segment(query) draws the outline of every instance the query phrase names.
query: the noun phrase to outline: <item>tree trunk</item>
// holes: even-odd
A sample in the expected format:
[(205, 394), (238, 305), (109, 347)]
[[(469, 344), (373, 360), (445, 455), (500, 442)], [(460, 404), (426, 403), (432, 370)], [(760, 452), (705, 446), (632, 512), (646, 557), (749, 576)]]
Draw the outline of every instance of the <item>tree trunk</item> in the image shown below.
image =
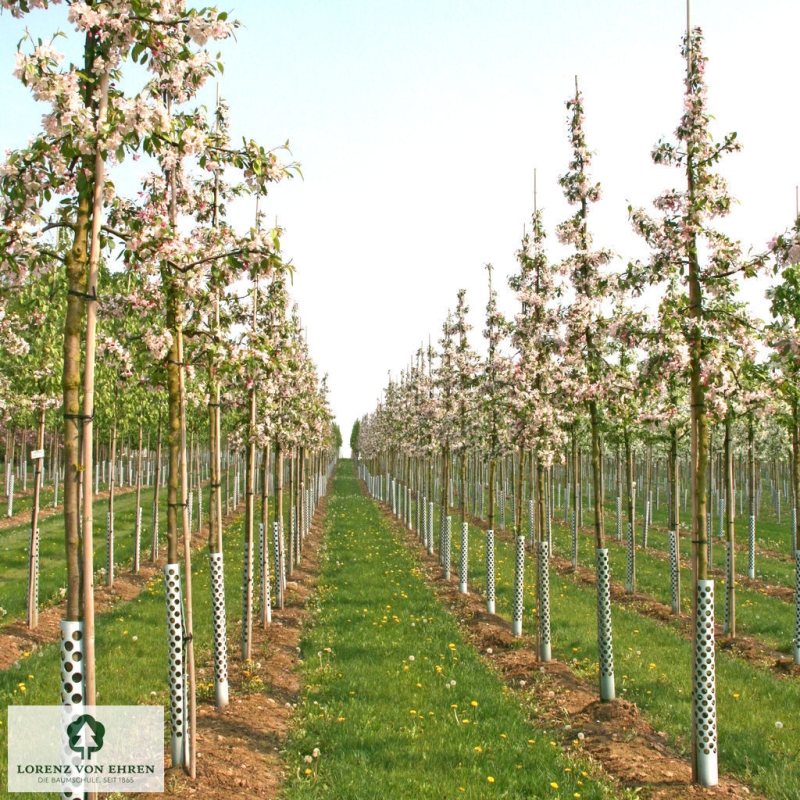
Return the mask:
[[(42, 480), (44, 460), (43, 456), (35, 460), (33, 498), (29, 559), (27, 626), (32, 629), (38, 627), (38, 594), (39, 572), (39, 533), (38, 529), (40, 494)], [(44, 446), (45, 420), (45, 410), (43, 405), (39, 413), (39, 423), (37, 437), (37, 450), (43, 450)]]

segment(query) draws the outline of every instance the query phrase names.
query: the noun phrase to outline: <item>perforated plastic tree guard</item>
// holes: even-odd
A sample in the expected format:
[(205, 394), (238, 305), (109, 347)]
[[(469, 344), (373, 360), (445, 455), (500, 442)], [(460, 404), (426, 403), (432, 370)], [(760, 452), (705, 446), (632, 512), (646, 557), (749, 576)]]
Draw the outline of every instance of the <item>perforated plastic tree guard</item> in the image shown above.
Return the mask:
[(613, 647), (611, 616), (610, 577), (608, 550), (604, 548), (597, 548), (596, 553), (597, 600), (598, 637), (599, 662), (600, 674), (600, 699), (605, 702), (615, 698)]
[[(223, 553), (209, 553), (211, 581), (214, 648), (215, 698), (217, 708), (223, 708), (228, 705), (228, 680), (227, 657), (226, 622)], [(266, 584), (269, 588), (268, 575)]]
[[(83, 623), (78, 621), (60, 620), (60, 671), (61, 703), (64, 708), (63, 712), (64, 722), (62, 726), (61, 761), (62, 765), (71, 765), (73, 773), (75, 765), (81, 763), (81, 757), (70, 748), (66, 734), (67, 725), (79, 717), (83, 712), (84, 697), (83, 674), (84, 661), (83, 642)], [(84, 797), (83, 791), (65, 790), (60, 796), (68, 800), (77, 800)]]
[(616, 537), (619, 542), (622, 538), (622, 497), (617, 495), (616, 500)]
[(114, 537), (113, 518), (110, 512), (107, 512), (106, 545), (106, 581), (107, 585), (112, 585), (114, 578)]
[(283, 588), (282, 584), (283, 578), (283, 561), (281, 557), (280, 539), (281, 535), (278, 521), (273, 521), (273, 559), (275, 583), (275, 592), (276, 602), (280, 605), (283, 594)]
[(643, 521), (643, 545), (644, 549), (647, 549), (648, 545), (649, 523), (650, 519), (650, 501), (648, 500), (645, 504), (645, 511)]
[(672, 607), (672, 613), (676, 615), (680, 613), (680, 576), (678, 558), (677, 535), (676, 531), (668, 531), (671, 591)]
[(486, 543), (485, 547), (486, 569), (486, 586), (487, 608), (488, 613), (494, 614), (496, 603), (495, 576), (495, 548), (494, 531), (490, 529), (486, 531)]
[(730, 601), (731, 597), (730, 588), (733, 584), (733, 579), (731, 542), (725, 541), (726, 553), (725, 584), (726, 588), (725, 595), (724, 614), (723, 633), (727, 636), (730, 632), (730, 622), (731, 616)]
[(627, 552), (626, 571), (626, 592), (630, 594), (635, 591), (634, 551), (635, 544), (633, 526), (629, 521), (627, 524)]
[(714, 582), (710, 580), (697, 580), (697, 610), (695, 640), (695, 656), (693, 666), (693, 718), (696, 748), (697, 782), (704, 786), (712, 786), (718, 783), (717, 729), (716, 714), (715, 657), (714, 626)]
[(171, 741), (172, 762), (173, 766), (185, 764), (185, 680), (183, 658), (182, 593), (180, 569), (179, 564), (168, 564), (164, 566), (165, 578), (165, 590), (168, 624), (168, 660), (169, 666)]
[(428, 551), (429, 555), (434, 555), (433, 523), (434, 509), (434, 504), (431, 500), (428, 504), (428, 517), (427, 521), (428, 527)]
[(442, 524), (441, 537), (441, 549), (442, 555), (443, 573), (445, 580), (450, 580), (451, 574), (451, 518), (448, 514), (445, 518)]
[(465, 520), (461, 526), (460, 552), (459, 569), (459, 592), (462, 594), (468, 594), (468, 535), (469, 525)]
[(549, 542), (540, 540), (537, 544), (538, 578), (538, 613), (539, 635), (539, 659), (543, 662), (551, 661), (550, 603), (549, 568)]
[(749, 516), (748, 539), (748, 576), (751, 580), (755, 578), (755, 516)]
[(571, 558), (573, 570), (577, 569), (578, 552), (577, 523), (576, 510), (573, 508), (571, 512)]
[(795, 622), (794, 653), (794, 664), (800, 664), (800, 550), (795, 550), (796, 583), (795, 600), (796, 621)]
[(522, 635), (522, 627), (524, 608), (524, 569), (525, 547), (525, 539), (523, 535), (516, 538), (515, 559), (514, 588), (512, 622), (512, 634), (517, 637)]

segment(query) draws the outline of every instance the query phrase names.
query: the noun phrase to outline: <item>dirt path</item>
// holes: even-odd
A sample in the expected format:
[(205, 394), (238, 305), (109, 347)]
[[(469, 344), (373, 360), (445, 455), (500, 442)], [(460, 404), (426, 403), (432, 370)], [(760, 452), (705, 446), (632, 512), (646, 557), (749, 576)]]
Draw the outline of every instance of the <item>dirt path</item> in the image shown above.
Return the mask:
[[(539, 663), (534, 640), (527, 635), (518, 640), (512, 636), (510, 622), (486, 612), (483, 599), (475, 593), (459, 595), (457, 581), (444, 581), (437, 556), (428, 556), (420, 546), (418, 537), (396, 521), (388, 505), (380, 503), (384, 513), (415, 554), (421, 570), (441, 601), (457, 618), (466, 639), (475, 646), (528, 710), (535, 724), (544, 724), (566, 752), (578, 752), (589, 757), (622, 788), (633, 791), (646, 800), (681, 800), (685, 797), (758, 799), (750, 788), (728, 776), (721, 776), (718, 786), (708, 789), (691, 784), (691, 764), (667, 745), (665, 735), (654, 730), (636, 705), (622, 699), (600, 703), (596, 685), (578, 677), (562, 662)], [(366, 485), (361, 482), (362, 490), (367, 495)]]

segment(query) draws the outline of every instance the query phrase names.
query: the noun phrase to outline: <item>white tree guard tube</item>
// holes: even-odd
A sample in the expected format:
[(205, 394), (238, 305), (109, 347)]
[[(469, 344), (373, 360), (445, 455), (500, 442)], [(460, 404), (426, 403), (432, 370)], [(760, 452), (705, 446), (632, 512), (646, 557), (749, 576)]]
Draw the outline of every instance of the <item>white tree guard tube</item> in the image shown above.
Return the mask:
[(193, 493), (191, 490), (188, 494), (188, 511), (189, 529), (190, 533), (192, 530), (193, 514)]
[(610, 584), (610, 574), (608, 550), (604, 548), (597, 548), (596, 553), (597, 604), (598, 638), (600, 693), (600, 701), (611, 701), (615, 696), (613, 647), (611, 611)]
[(730, 632), (731, 608), (730, 610), (731, 590), (733, 586), (733, 579), (731, 542), (726, 540), (725, 544), (726, 548), (725, 589), (724, 619), (723, 626), (723, 633), (727, 636)]
[(648, 536), (649, 532), (650, 512), (650, 502), (649, 500), (645, 502), (645, 509), (643, 521), (643, 548), (646, 549), (648, 548)]
[[(81, 763), (81, 757), (70, 748), (66, 732), (68, 725), (83, 713), (84, 699), (84, 682), (83, 622), (64, 620), (60, 621), (60, 678), (62, 715), (61, 738), (61, 763), (72, 767), (71, 772), (75, 773), (75, 765)], [(77, 800), (84, 797), (83, 790), (64, 790), (60, 796), (66, 800)]]
[(715, 659), (714, 620), (714, 582), (710, 580), (698, 580), (697, 585), (696, 629), (695, 655), (693, 667), (693, 714), (696, 764), (697, 770), (696, 779), (699, 784), (705, 786), (715, 786), (718, 782)]
[(411, 489), (407, 486), (406, 493), (406, 498), (407, 518), (408, 530), (413, 531), (412, 501)]
[(226, 619), (223, 553), (209, 553), (211, 581), (214, 646), (215, 700), (217, 708), (225, 708), (229, 703), (227, 654)]
[(515, 561), (514, 587), (512, 622), (512, 634), (516, 637), (522, 636), (522, 627), (524, 608), (524, 573), (525, 539), (523, 535), (516, 538)]
[(680, 576), (678, 558), (677, 531), (668, 531), (671, 588), (672, 608), (672, 613), (676, 615), (680, 614)]
[(171, 749), (173, 766), (183, 765), (185, 761), (185, 743), (186, 739), (185, 718), (185, 681), (183, 657), (182, 592), (180, 569), (179, 564), (168, 564), (164, 566), (168, 629), (168, 654), (170, 693)]
[(543, 662), (550, 662), (552, 658), (551, 649), (550, 602), (549, 569), (549, 561), (550, 553), (549, 542), (540, 540), (537, 544), (537, 556), (538, 568), (537, 572), (538, 584), (538, 599), (539, 659)]
[(798, 548), (797, 539), (797, 508), (793, 507), (791, 511), (791, 542), (792, 552), (796, 552)]
[(442, 553), (443, 573), (445, 580), (450, 580), (451, 576), (451, 518), (448, 514), (443, 521), (441, 532), (441, 547)]
[(284, 560), (281, 556), (281, 550), (280, 543), (281, 533), (278, 521), (273, 521), (273, 542), (275, 589), (276, 602), (280, 605), (283, 599), (283, 586), (285, 575), (285, 567)]
[(616, 537), (619, 542), (622, 538), (622, 497), (618, 495), (616, 498)]
[(465, 520), (461, 526), (460, 552), (459, 571), (459, 592), (462, 594), (468, 594), (468, 537), (469, 525)]
[(635, 544), (633, 526), (629, 521), (627, 524), (627, 542), (626, 581), (626, 593), (631, 594), (635, 591), (635, 573), (634, 550)]
[(486, 563), (486, 587), (487, 613), (495, 614), (496, 600), (495, 575), (495, 550), (494, 531), (490, 529), (486, 531), (485, 555)]
[(142, 514), (142, 507), (138, 506), (136, 510), (136, 520), (134, 534), (134, 572), (138, 572), (140, 568), (141, 558), (141, 536)]
[(577, 525), (577, 519), (576, 510), (574, 507), (571, 512), (571, 546), (572, 554), (571, 552), (572, 569), (577, 570), (578, 552)]
[(114, 533), (113, 518), (110, 512), (107, 512), (106, 548), (107, 549), (106, 558), (106, 585), (109, 586), (113, 585), (114, 577)]
[(29, 565), (28, 576), (28, 597), (30, 597), (32, 602), (28, 610), (27, 619), (29, 627), (33, 628), (38, 626), (39, 584), (40, 560), (40, 530), (37, 526), (34, 536), (33, 528), (29, 539), (30, 543), (29, 547), (32, 554)]
[(796, 615), (794, 645), (794, 663), (800, 665), (800, 550), (795, 550), (796, 583), (795, 600), (795, 609)]
[(261, 599), (262, 605), (262, 621), (268, 624), (272, 623), (272, 611), (271, 590), (269, 560), (269, 550), (264, 523), (259, 523), (260, 549)]
[(155, 500), (152, 505), (152, 545), (151, 545), (153, 560), (156, 561), (159, 556), (159, 533), (158, 526), (159, 522), (157, 505), (156, 505)]
[(433, 518), (434, 514), (434, 505), (433, 501), (429, 501), (428, 506), (428, 552), (430, 556), (434, 554)]
[(246, 536), (243, 543), (242, 574), (242, 617), (241, 640), (241, 656), (243, 661), (251, 656), (249, 652), (252, 641), (252, 616), (253, 610), (252, 605), (254, 580), (252, 540), (248, 541)]
[(753, 579), (755, 578), (755, 516), (751, 515), (749, 518), (748, 539), (748, 578)]

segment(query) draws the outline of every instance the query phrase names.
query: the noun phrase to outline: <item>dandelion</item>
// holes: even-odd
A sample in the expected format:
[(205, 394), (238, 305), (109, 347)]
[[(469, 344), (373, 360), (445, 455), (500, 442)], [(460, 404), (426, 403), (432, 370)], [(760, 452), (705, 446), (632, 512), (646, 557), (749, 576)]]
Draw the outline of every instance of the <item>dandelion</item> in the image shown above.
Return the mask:
[(312, 755), (315, 759), (320, 757), (320, 749), (315, 747), (312, 752)]
[(557, 782), (551, 782), (550, 784), (551, 788), (558, 790), (559, 786)]
[(483, 751), (482, 747), (480, 746), (475, 746), (474, 749), (475, 752), (482, 753)]
[(408, 657), (408, 661), (410, 662), (414, 662), (415, 660), (415, 656), (411, 655)]
[(473, 700), (472, 702), (471, 700), (471, 705), (472, 707), (476, 707), (478, 706), (478, 702)]
[(310, 755), (306, 755), (303, 760), (305, 764), (306, 763), (310, 763), (309, 764), (313, 762), (312, 756)]
[(775, 727), (777, 730), (781, 730), (783, 727), (783, 723), (780, 721), (776, 721), (775, 723)]
[(132, 638), (133, 643), (134, 642), (138, 641), (138, 636), (134, 635)]
[(494, 777), (490, 776), (487, 777), (487, 782), (493, 784), (495, 781)]

